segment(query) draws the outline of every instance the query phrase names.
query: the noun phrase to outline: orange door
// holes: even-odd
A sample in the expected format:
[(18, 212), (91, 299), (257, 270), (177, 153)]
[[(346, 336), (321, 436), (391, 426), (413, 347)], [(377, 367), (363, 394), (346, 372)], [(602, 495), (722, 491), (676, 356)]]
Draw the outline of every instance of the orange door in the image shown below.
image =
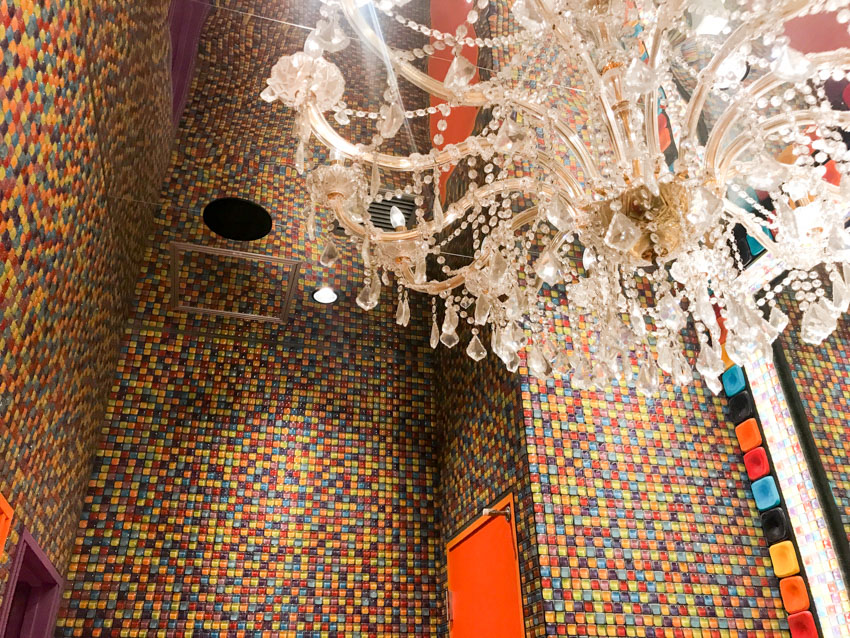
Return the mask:
[(524, 630), (515, 527), (515, 508), (513, 497), (509, 495), (493, 505), (492, 510), (510, 510), (510, 522), (504, 515), (484, 515), (447, 544), (449, 625), (450, 638), (523, 638)]

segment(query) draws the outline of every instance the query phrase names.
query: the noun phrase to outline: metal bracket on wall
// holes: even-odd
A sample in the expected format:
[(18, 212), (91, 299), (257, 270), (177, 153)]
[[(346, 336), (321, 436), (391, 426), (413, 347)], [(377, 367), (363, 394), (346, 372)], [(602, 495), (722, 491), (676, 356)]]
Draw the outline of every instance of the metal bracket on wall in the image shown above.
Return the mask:
[(510, 523), (512, 514), (510, 505), (503, 509), (497, 509), (485, 508), (481, 511), (483, 516), (505, 516), (506, 521)]
[[(302, 262), (280, 257), (180, 242), (171, 242), (169, 246), (170, 254), (170, 276), (171, 288), (170, 305), (171, 309), (184, 312), (191, 312), (223, 317), (262, 321), (283, 325), (287, 323), (297, 282), (297, 278)], [(250, 263), (265, 263), (285, 266), (285, 274), (281, 281), (285, 291), (285, 296), (280, 313), (276, 315), (255, 314), (207, 307), (181, 303), (181, 286), (180, 271), (182, 256), (187, 253), (195, 253), (223, 257)]]

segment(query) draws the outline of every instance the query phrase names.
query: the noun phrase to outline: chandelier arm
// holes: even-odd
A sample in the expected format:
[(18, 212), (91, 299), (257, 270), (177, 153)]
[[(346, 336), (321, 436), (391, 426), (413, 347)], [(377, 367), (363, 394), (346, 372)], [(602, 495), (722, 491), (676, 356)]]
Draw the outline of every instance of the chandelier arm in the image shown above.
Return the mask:
[[(657, 156), (662, 152), (660, 147), (657, 108), (658, 102), (658, 87), (656, 86), (644, 96), (644, 109), (645, 135), (647, 147), (651, 156)], [(664, 5), (666, 10), (663, 17), (656, 22), (656, 26), (650, 38), (650, 45), (647, 62), (651, 69), (655, 69), (660, 53), (664, 35), (670, 27), (670, 16), (674, 16), (681, 12), (684, 5), (683, 0), (677, 0)]]
[[(579, 55), (597, 91), (599, 103), (602, 109), (604, 123), (619, 163), (625, 166), (629, 162), (626, 151), (626, 145), (621, 132), (615, 121), (615, 115), (609, 100), (604, 89), (602, 78), (585, 47), (581, 47)], [(542, 0), (532, 0), (537, 11), (552, 28), (555, 38), (559, 40), (566, 50), (570, 49), (576, 40), (562, 28), (558, 15), (551, 11)]]
[[(406, 79), (419, 88), (432, 96), (457, 106), (484, 107), (489, 106), (490, 100), (485, 93), (473, 85), (460, 95), (446, 88), (444, 84), (397, 56), (375, 33), (357, 10), (355, 0), (341, 0), (340, 5), (343, 13), (360, 39), (368, 45), (378, 56), (390, 60), (395, 70)], [(566, 145), (575, 155), (584, 173), (592, 179), (598, 179), (600, 175), (598, 169), (587, 147), (574, 130), (559, 121), (554, 121), (554, 128), (562, 137)], [(534, 115), (541, 120), (545, 119), (546, 113), (542, 107), (529, 101), (521, 100), (514, 100), (517, 107)], [(360, 153), (360, 159), (371, 162), (373, 158), (371, 152)], [(378, 164), (389, 170), (414, 170), (408, 169), (394, 168), (390, 165), (382, 165), (380, 158)], [(349, 152), (345, 154), (352, 158), (351, 150), (357, 148), (348, 143)], [(328, 124), (323, 131), (333, 130)]]
[[(710, 177), (714, 178), (717, 183), (725, 184), (737, 173), (731, 166), (737, 159), (755, 140), (751, 135), (743, 134), (734, 139), (715, 159), (713, 163), (707, 165)], [(813, 113), (807, 110), (801, 110), (775, 116), (765, 120), (759, 128), (766, 136), (774, 133), (785, 127), (794, 127), (829, 124), (823, 120), (825, 113)], [(829, 111), (836, 126), (850, 127), (850, 111)]]
[[(726, 135), (739, 117), (741, 110), (750, 108), (755, 101), (777, 88), (786, 82), (771, 72), (758, 79), (722, 113), (709, 135), (705, 149), (705, 159), (707, 166), (714, 167), (718, 166), (717, 155), (720, 151), (720, 145)], [(812, 54), (808, 56), (816, 68), (828, 68), (836, 66), (850, 67), (850, 49), (845, 48), (824, 53)]]
[(699, 74), (697, 84), (689, 102), (685, 117), (683, 135), (695, 139), (699, 120), (716, 72), (719, 68), (738, 47), (751, 38), (762, 28), (767, 25), (785, 21), (804, 11), (809, 4), (808, 0), (794, 0), (775, 12), (766, 12), (761, 16), (739, 26), (727, 39), (705, 68)]

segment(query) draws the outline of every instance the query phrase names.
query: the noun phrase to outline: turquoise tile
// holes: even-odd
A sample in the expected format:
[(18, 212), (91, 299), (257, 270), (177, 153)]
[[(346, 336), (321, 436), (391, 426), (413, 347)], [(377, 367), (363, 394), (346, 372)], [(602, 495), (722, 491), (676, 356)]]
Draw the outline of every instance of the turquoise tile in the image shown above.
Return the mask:
[(746, 388), (746, 382), (742, 368), (738, 365), (734, 365), (724, 372), (721, 378), (725, 393), (729, 397), (736, 395)]
[(757, 507), (761, 512), (775, 507), (780, 504), (780, 498), (774, 478), (771, 475), (754, 481), (752, 485), (752, 489)]

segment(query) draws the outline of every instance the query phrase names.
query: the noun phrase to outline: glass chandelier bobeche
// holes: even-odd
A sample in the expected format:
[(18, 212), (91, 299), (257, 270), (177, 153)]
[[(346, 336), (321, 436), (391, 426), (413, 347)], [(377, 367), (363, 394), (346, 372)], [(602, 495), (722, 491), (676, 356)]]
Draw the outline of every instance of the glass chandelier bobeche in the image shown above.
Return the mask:
[[(477, 361), (486, 356), (486, 325), (491, 349), (514, 372), (524, 349), (529, 372), (535, 376), (570, 375), (573, 388), (601, 387), (618, 378), (636, 381), (639, 391), (650, 394), (659, 386), (659, 368), (680, 385), (694, 380), (682, 334), (695, 329), (700, 344), (695, 367), (715, 393), (728, 360), (742, 365), (765, 353), (789, 320), (777, 305), (777, 294), (787, 287), (802, 311), (801, 338), (818, 344), (832, 332), (850, 303), (850, 237), (845, 226), (850, 198), (849, 153), (842, 134), (850, 121), (850, 114), (829, 102), (832, 83), (844, 84), (850, 65), (850, 49), (806, 55), (791, 47), (783, 24), (804, 15), (836, 11), (838, 24), (848, 23), (850, 11), (839, 2), (680, 0), (514, 0), (508, 33), (482, 39), (468, 34), (490, 8), (490, 0), (478, 0), (455, 33), (443, 33), (401, 15), (407, 0), (375, 0), (367, 12), (357, 0), (324, 0), (319, 21), (300, 51), (276, 62), (261, 98), (297, 109), (295, 166), (305, 173), (312, 206), (305, 214), (309, 237), (315, 238), (316, 208), (326, 206), (362, 254), (366, 282), (356, 301), (365, 311), (377, 306), (382, 286), (395, 279), (398, 287), (397, 323), (408, 325), (410, 290), (433, 294), (431, 345), (457, 346), (459, 322), (471, 324), (466, 352)], [(383, 104), (373, 113), (346, 107), (343, 73), (324, 56), (347, 48), (351, 31), (390, 64)], [(741, 275), (744, 266), (734, 235), (737, 224), (764, 248), (783, 275), (755, 289)], [(399, 156), (382, 150), (410, 118), (437, 118), (433, 151)], [(456, 106), (478, 106), (489, 120), (481, 131), (456, 144), (443, 144), (446, 119)], [(381, 12), (422, 36), (423, 46), (406, 52), (386, 46), (368, 12)], [(393, 232), (375, 228), (367, 211), (370, 202), (409, 193), (418, 207), (409, 225), (397, 207), (392, 209)], [(507, 61), (487, 80), (475, 81), (476, 67), (463, 55), (464, 47), (499, 49)], [(399, 76), (443, 101), (436, 106), (405, 112), (395, 77)], [(552, 313), (566, 313), (572, 330), (587, 330), (590, 349), (571, 348), (552, 327)], [(440, 175), (451, 168), (465, 172), (467, 188), (454, 202), (440, 202)], [(463, 235), (472, 249), (471, 261), (455, 266), (446, 260), (447, 246)], [(422, 59), (434, 55), (452, 59), (443, 82), (422, 71)], [(309, 144), (312, 135), (331, 149), (331, 163), (310, 168)], [(356, 116), (374, 130), (370, 140), (348, 141), (342, 133)], [(383, 191), (381, 173), (403, 172), (408, 186)], [(329, 238), (320, 261), (331, 267), (339, 253)], [(580, 126), (573, 125), (576, 99), (587, 114)], [(663, 153), (662, 131), (677, 152), (671, 160)], [(659, 131), (659, 112), (670, 125)], [(567, 300), (553, 308), (552, 297)]]

